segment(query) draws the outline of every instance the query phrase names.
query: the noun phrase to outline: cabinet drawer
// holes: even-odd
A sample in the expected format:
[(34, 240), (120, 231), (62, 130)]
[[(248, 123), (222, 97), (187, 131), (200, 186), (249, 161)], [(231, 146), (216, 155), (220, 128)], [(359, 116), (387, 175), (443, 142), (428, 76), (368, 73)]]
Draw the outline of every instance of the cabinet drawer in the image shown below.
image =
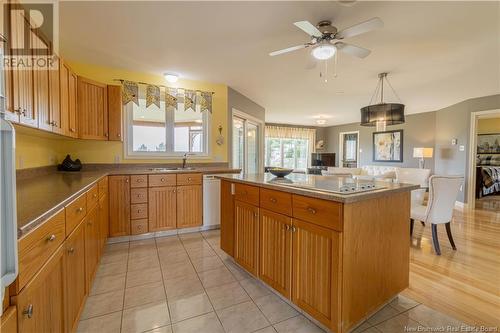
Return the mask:
[(148, 201), (147, 188), (136, 188), (131, 190), (131, 203), (134, 204), (143, 203), (147, 203)]
[(175, 186), (176, 184), (176, 175), (174, 174), (156, 174), (154, 175), (149, 175), (149, 185), (150, 187), (171, 186)]
[(136, 220), (132, 220), (131, 223), (131, 233), (132, 235), (136, 235), (143, 234), (148, 232), (148, 219), (138, 219)]
[(108, 178), (107, 176), (98, 181), (98, 187), (99, 197), (101, 197), (106, 194), (108, 193)]
[(92, 188), (88, 190), (86, 194), (87, 198), (87, 210), (89, 210), (89, 211), (98, 204), (99, 198), (98, 188), (98, 184), (95, 184)]
[(337, 202), (329, 201), (296, 195), (292, 195), (293, 217), (332, 229), (339, 231), (342, 231), (342, 204)]
[(177, 174), (177, 185), (201, 185), (202, 181), (202, 176), (201, 174), (197, 174), (191, 173), (193, 174)]
[(247, 185), (238, 183), (234, 183), (234, 193), (235, 199), (241, 201), (249, 203), (256, 206), (259, 206), (259, 188), (254, 186)]
[(140, 204), (132, 204), (131, 207), (131, 219), (140, 219), (147, 218), (148, 205), (144, 203)]
[(87, 212), (87, 205), (86, 194), (83, 194), (65, 207), (66, 225), (66, 235), (69, 235), (74, 229), (84, 218)]
[(65, 238), (65, 215), (64, 210), (61, 210), (38, 227), (26, 236), (20, 239), (18, 244), (19, 248), (19, 275), (18, 279), (19, 283), (18, 288), (22, 289), (26, 284), (39, 270), (47, 260), (63, 242)]
[(265, 208), (272, 211), (290, 216), (292, 215), (292, 203), (291, 194), (284, 192), (266, 189), (260, 188), (260, 207)]
[(148, 186), (148, 182), (147, 175), (132, 175), (131, 177), (130, 175), (131, 184), (130, 188), (144, 188)]

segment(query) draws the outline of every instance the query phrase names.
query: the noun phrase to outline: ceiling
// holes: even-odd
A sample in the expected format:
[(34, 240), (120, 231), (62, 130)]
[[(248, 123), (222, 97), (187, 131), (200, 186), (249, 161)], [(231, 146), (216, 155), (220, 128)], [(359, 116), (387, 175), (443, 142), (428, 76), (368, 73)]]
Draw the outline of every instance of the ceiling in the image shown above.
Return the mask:
[[(60, 2), (60, 46), (62, 54), (70, 60), (143, 72), (161, 74), (167, 71), (179, 73), (183, 78), (227, 84), (266, 108), (266, 122), (313, 125), (317, 116), (327, 118), (326, 126), (355, 122), (359, 121), (360, 107), (367, 105), (377, 83), (377, 73), (385, 71), (389, 72), (389, 79), (406, 108), (407, 114), (433, 111), (470, 98), (500, 93), (500, 2), (437, 2), (431, 1), (409, 2), (357, 2), (349, 7), (334, 1), (312, 2), (139, 2), (123, 1), (101, 2), (92, 1), (76, 2)], [(326, 84), (319, 76), (321, 66), (307, 70), (310, 54), (307, 49), (275, 57), (268, 56), (268, 52), (309, 41), (308, 36), (292, 24), (296, 21), (308, 20), (314, 23), (329, 18), (339, 30), (376, 16), (385, 22), (384, 28), (351, 38), (348, 42), (371, 49), (373, 53), (363, 60), (340, 54), (337, 78), (331, 77)], [(393, 102), (396, 98), (390, 93), (386, 98)]]

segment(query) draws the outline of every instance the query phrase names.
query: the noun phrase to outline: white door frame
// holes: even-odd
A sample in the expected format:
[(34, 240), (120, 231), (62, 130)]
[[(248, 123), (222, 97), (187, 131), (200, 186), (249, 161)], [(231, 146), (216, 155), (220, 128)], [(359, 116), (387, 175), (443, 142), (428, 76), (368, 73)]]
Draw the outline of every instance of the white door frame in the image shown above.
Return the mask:
[(488, 118), (489, 115), (498, 114), (500, 117), (500, 109), (496, 109), (492, 110), (471, 112), (470, 121), (469, 149), (469, 157), (467, 162), (468, 166), (467, 189), (467, 208), (472, 209), (476, 208), (475, 207), (476, 169), (477, 136), (477, 127), (478, 119), (484, 118)]
[[(261, 120), (246, 113), (236, 109), (232, 107), (231, 124), (232, 127), (232, 123), (233, 117), (237, 117), (244, 120), (244, 136), (247, 132), (247, 122), (257, 125), (258, 135), (257, 133), (258, 155), (258, 168), (262, 173), (264, 169), (264, 148), (265, 132), (264, 121)], [(248, 142), (245, 136), (244, 141), (244, 167), (242, 171), (245, 172), (248, 168), (248, 161), (246, 156), (248, 149)], [(232, 150), (232, 143), (230, 148)], [(232, 159), (231, 162), (232, 165)]]
[(359, 149), (360, 137), (359, 131), (348, 131), (344, 132), (340, 132), (339, 135), (339, 167), (343, 167), (343, 149), (344, 143), (343, 136), (346, 134), (357, 134), (357, 145), (356, 149), (357, 157), (357, 163), (356, 167), (359, 167), (360, 153)]

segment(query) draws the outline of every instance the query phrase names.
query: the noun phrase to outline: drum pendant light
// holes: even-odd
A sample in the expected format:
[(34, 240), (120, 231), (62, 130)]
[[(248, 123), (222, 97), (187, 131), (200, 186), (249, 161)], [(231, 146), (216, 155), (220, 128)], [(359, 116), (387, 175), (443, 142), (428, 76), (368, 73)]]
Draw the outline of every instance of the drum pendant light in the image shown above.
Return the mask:
[[(405, 123), (404, 108), (405, 108), (404, 104), (398, 103), (384, 103), (384, 79), (392, 90), (397, 98), (399, 98), (390, 84), (387, 78), (387, 73), (381, 73), (378, 75), (379, 81), (374, 93), (370, 101), (370, 105), (361, 108), (361, 126), (376, 126), (376, 131), (385, 131), (386, 126), (401, 124)], [(375, 99), (380, 92), (380, 103), (376, 104), (371, 104), (375, 96)]]

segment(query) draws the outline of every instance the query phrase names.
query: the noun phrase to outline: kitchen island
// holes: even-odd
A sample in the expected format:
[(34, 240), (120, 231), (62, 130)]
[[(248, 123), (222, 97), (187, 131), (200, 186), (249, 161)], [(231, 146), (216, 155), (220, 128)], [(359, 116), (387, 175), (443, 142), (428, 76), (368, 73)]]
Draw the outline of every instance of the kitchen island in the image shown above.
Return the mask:
[(410, 191), (418, 187), (414, 185), (380, 182), (357, 181), (348, 177), (341, 177), (292, 174), (285, 178), (276, 178), (269, 174), (240, 175), (217, 175), (221, 180), (221, 248), (242, 267), (331, 331), (341, 333), (349, 331), (390, 301), (409, 285), (409, 247)]

